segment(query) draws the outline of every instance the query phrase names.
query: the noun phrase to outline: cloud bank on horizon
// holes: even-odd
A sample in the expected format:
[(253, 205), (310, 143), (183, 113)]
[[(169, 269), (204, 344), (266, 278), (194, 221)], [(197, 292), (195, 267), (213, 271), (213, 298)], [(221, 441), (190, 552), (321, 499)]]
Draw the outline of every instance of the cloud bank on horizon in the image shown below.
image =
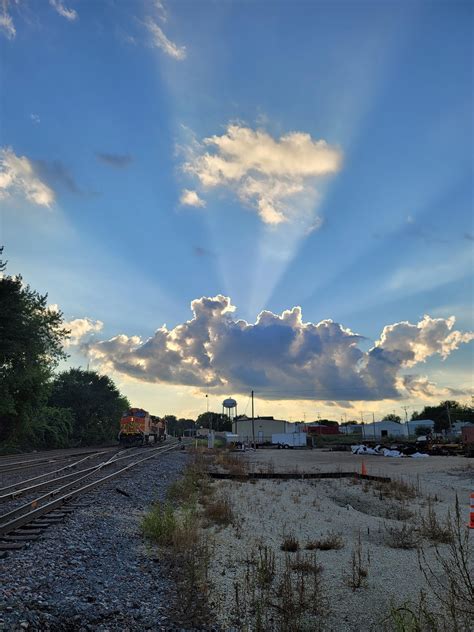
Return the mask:
[[(204, 138), (201, 143), (195, 142), (188, 148), (188, 158), (183, 166), (183, 171), (196, 178), (205, 192), (219, 187), (229, 190), (236, 195), (240, 202), (256, 210), (262, 222), (268, 225), (275, 225), (294, 220), (308, 219), (307, 215), (313, 213), (318, 196), (316, 178), (337, 173), (342, 165), (342, 153), (339, 148), (331, 146), (324, 140), (314, 140), (309, 133), (291, 132), (275, 139), (264, 130), (254, 130), (237, 123), (228, 124), (225, 134)], [(197, 197), (198, 193), (185, 190), (181, 203), (196, 206), (190, 193)]]
[[(428, 396), (461, 394), (450, 389), (440, 389), (423, 376), (402, 373), (434, 355), (446, 358), (461, 345), (474, 339), (474, 332), (462, 332), (454, 329), (455, 318), (432, 318), (426, 315), (417, 323), (401, 322), (385, 326), (379, 338), (367, 352), (358, 347), (366, 338), (331, 320), (324, 320), (318, 323), (303, 322), (301, 308), (297, 306), (278, 314), (262, 310), (254, 324), (234, 318), (235, 309), (229, 297), (218, 295), (213, 297), (202, 297), (191, 302), (193, 318), (171, 329), (163, 326), (148, 339), (121, 334), (106, 340), (91, 339), (80, 342), (82, 351), (104, 371), (115, 372), (145, 382), (204, 387), (218, 393), (239, 393), (254, 388), (267, 399), (310, 399), (342, 401), (396, 399), (406, 396)], [(77, 319), (74, 333), (98, 332), (103, 325), (87, 319)], [(83, 335), (75, 335), (78, 344)]]

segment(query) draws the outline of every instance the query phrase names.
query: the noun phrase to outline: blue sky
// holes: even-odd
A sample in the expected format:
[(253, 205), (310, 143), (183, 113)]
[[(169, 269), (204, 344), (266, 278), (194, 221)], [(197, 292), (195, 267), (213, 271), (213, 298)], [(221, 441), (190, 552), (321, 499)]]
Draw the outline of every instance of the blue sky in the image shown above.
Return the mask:
[[(259, 412), (296, 417), (367, 411), (380, 413), (450, 397), (468, 401), (472, 385), (473, 240), (472, 4), (467, 2), (266, 2), (21, 0), (5, 3), (0, 21), (2, 194), (1, 238), (11, 273), (21, 272), (32, 286), (46, 293), (83, 334), (70, 348), (72, 365), (89, 363), (111, 374), (135, 403), (157, 411), (195, 416), (203, 409), (207, 391), (216, 410), (224, 394), (245, 400), (250, 389), (260, 390)], [(200, 315), (185, 336), (178, 327), (193, 317), (190, 301), (220, 295), (230, 298), (236, 312), (224, 301), (196, 304)], [(374, 379), (371, 348), (381, 348), (385, 368), (396, 366), (384, 382)], [(262, 309), (277, 315), (301, 305), (302, 317), (257, 318)], [(327, 342), (317, 324), (331, 318), (338, 325)], [(416, 328), (395, 327), (385, 344), (381, 337), (384, 326), (411, 322)], [(364, 338), (356, 341), (343, 333), (347, 328)], [(416, 385), (401, 380), (407, 375), (418, 375)], [(157, 338), (155, 330), (167, 324), (166, 335)], [(255, 325), (243, 330), (238, 318)]]

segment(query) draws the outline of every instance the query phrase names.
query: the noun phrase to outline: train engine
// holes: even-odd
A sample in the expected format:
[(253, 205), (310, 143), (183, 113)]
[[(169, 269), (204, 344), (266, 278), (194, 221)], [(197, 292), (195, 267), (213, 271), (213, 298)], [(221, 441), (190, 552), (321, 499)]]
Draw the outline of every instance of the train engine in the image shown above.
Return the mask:
[(149, 412), (139, 408), (131, 408), (123, 414), (120, 421), (119, 442), (123, 445), (143, 445), (149, 443), (152, 438), (154, 442), (163, 441), (166, 437), (166, 425), (164, 421), (157, 417), (149, 415)]

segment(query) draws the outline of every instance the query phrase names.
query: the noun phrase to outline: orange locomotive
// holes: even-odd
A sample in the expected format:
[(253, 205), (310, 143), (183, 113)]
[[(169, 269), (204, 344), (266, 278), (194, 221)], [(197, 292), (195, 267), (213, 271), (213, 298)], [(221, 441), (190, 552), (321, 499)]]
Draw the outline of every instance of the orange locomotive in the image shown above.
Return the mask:
[(120, 443), (126, 445), (148, 443), (152, 437), (155, 443), (166, 439), (166, 426), (165, 421), (157, 417), (151, 416), (147, 411), (137, 408), (132, 408), (123, 414), (120, 423), (119, 439)]

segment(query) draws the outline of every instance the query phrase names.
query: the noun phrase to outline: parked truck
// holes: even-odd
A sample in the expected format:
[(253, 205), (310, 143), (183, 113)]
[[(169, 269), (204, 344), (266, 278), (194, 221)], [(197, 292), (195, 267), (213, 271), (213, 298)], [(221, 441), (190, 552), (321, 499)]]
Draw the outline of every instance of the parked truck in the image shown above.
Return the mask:
[(277, 446), (279, 449), (282, 448), (289, 449), (287, 448), (306, 447), (307, 443), (306, 437), (306, 433), (302, 432), (295, 433), (282, 433), (272, 434), (272, 444)]

